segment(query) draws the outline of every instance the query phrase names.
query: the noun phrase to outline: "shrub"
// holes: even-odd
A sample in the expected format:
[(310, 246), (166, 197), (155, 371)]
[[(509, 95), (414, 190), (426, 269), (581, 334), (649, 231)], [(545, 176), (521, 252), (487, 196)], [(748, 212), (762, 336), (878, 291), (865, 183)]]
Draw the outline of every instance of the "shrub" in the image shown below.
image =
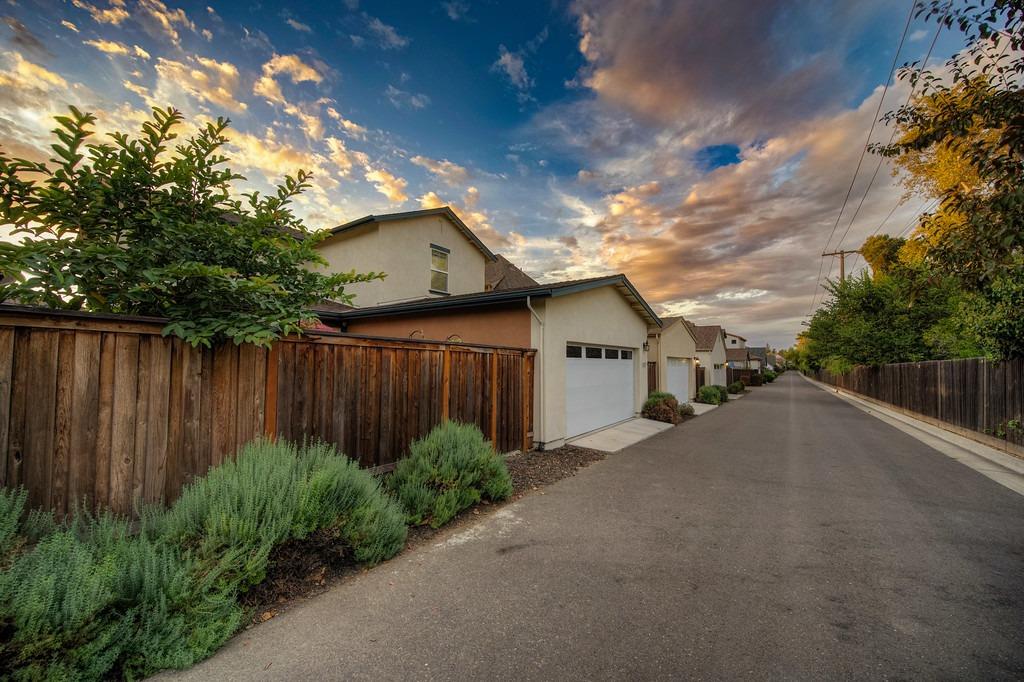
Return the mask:
[(428, 524), (435, 528), (445, 524), (458, 513), (485, 498), (494, 501), (506, 499), (513, 491), (512, 481), (504, 462), (476, 426), (449, 421), (437, 426), (426, 437), (411, 443), (409, 456), (399, 461), (388, 481), (388, 487), (394, 494), (405, 511), (407, 523), (414, 525)]
[(642, 408), (641, 415), (645, 418), (664, 422), (674, 424), (678, 422), (678, 413), (679, 405), (678, 401), (674, 395), (670, 393), (657, 391), (651, 393), (645, 402)]
[(750, 375), (748, 380), (747, 385), (753, 387), (757, 387), (762, 385), (762, 377), (759, 373), (754, 373)]
[(679, 405), (678, 412), (680, 416), (691, 416), (695, 414), (695, 410), (691, 403), (683, 403)]
[[(4, 490), (0, 496), (0, 537), (11, 537), (12, 518), (16, 521), (15, 539), (3, 543), (16, 548), (8, 569), (0, 573), (0, 667), (23, 679), (95, 679), (143, 677), (165, 668), (183, 668), (211, 654), (233, 634), (246, 618), (238, 596), (266, 574), (269, 551), (278, 543), (325, 529), (336, 535), (339, 549), (359, 562), (374, 563), (393, 555), (403, 546), (406, 532), (401, 511), (370, 474), (325, 444), (299, 448), (283, 443), (256, 442), (245, 447), (236, 460), (229, 460), (192, 483), (170, 509), (143, 509), (138, 533), (125, 518), (79, 512), (63, 523), (46, 525), (38, 516), (22, 514), (24, 492)], [(33, 533), (41, 535), (36, 545), (24, 549)]]
[(739, 394), (743, 393), (746, 387), (742, 380), (737, 380), (728, 385), (727, 392), (731, 394)]
[(717, 405), (722, 402), (721, 395), (716, 386), (710, 385), (700, 386), (697, 396), (697, 401), (706, 404)]
[(720, 385), (713, 385), (713, 387), (718, 393), (720, 398), (720, 402), (723, 403), (728, 402), (729, 398), (727, 387)]
[(763, 375), (764, 382), (770, 383), (774, 381), (777, 377), (777, 373), (770, 370), (766, 370)]

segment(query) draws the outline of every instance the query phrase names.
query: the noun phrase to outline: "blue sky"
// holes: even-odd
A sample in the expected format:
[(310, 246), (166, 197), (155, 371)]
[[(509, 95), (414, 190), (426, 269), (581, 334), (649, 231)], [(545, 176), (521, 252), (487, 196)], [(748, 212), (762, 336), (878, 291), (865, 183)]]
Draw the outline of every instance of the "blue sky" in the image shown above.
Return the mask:
[[(180, 3), (157, 0), (80, 0), (38, 3), (10, 0), (0, 27), (0, 145), (18, 155), (45, 159), (52, 116), (70, 103), (99, 114), (101, 130), (137, 128), (151, 105), (175, 106), (193, 122), (227, 115), (235, 128), (229, 150), (250, 188), (266, 189), (286, 171), (313, 170), (316, 184), (299, 209), (310, 227), (328, 227), (363, 215), (451, 204), (488, 244), (540, 279), (554, 280), (624, 271), (659, 311), (723, 325), (757, 343), (789, 344), (811, 300), (822, 246), (833, 224), (891, 66), (910, 2), (871, 0), (837, 2), (584, 0), (572, 2), (473, 2), (469, 0), (373, 3), (355, 0), (314, 3)], [(842, 245), (849, 248), (878, 226), (903, 193), (884, 169)], [(898, 61), (921, 59), (936, 29), (917, 18)], [(942, 60), (962, 46), (957, 35), (941, 34), (933, 57)], [(890, 219), (897, 232), (921, 203), (910, 197)], [(907, 84), (896, 82), (885, 97), (883, 112), (907, 97)], [(889, 137), (879, 124), (873, 139)]]

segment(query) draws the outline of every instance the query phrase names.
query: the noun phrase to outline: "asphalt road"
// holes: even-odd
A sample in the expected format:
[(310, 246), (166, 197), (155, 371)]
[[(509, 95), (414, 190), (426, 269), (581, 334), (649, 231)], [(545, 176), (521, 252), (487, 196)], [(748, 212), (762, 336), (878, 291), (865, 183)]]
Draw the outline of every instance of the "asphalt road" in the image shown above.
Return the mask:
[(665, 678), (726, 679), (991, 679), (1024, 677), (1024, 498), (791, 374), (737, 401), (632, 447), (515, 504), (439, 544), (410, 552), (237, 637), (214, 658), (181, 676), (192, 679), (642, 679)]

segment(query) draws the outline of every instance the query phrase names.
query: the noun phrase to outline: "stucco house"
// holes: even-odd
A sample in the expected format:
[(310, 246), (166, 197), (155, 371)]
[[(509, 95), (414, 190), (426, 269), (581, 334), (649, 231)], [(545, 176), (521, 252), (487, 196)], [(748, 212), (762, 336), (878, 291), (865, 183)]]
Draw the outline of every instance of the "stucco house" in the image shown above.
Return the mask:
[(656, 378), (656, 385), (648, 388), (670, 392), (681, 402), (690, 402), (696, 396), (696, 368), (697, 360), (696, 339), (690, 326), (683, 317), (661, 317), (662, 326), (652, 328), (648, 334), (648, 364), (654, 363), (653, 373)]
[(747, 349), (749, 357), (748, 368), (754, 370), (763, 371), (768, 363), (768, 353), (766, 347), (748, 347)]
[[(504, 288), (501, 281), (510, 276), (521, 283), (521, 277), (506, 267), (502, 276), (487, 282), (487, 267), (500, 262), (448, 208), (370, 217), (335, 228), (335, 235), (318, 246), (333, 270), (381, 270), (389, 277), (356, 290), (355, 308), (319, 309), (320, 318), (348, 333), (536, 348), (534, 392), (534, 440), (542, 448), (560, 447), (565, 440), (636, 416), (646, 396), (647, 330), (661, 327), (661, 321), (624, 275)], [(357, 255), (348, 252), (352, 244)]]
[(726, 355), (727, 365), (733, 369), (751, 369), (750, 362), (750, 357), (747, 348), (726, 348)]
[(725, 344), (727, 349), (747, 348), (746, 347), (747, 340), (743, 337), (733, 333), (725, 332)]
[(726, 364), (727, 360), (724, 329), (718, 325), (696, 325), (690, 324), (696, 340), (696, 347), (698, 362), (705, 370), (705, 385), (726, 385), (727, 379)]
[(384, 279), (350, 285), (345, 291), (356, 295), (353, 303), (356, 307), (375, 306), (429, 297), (439, 297), (484, 291), (486, 266), (497, 262), (497, 258), (449, 207), (364, 217), (332, 228), (329, 237), (317, 245), (317, 250), (328, 264), (325, 269), (331, 272), (382, 272), (387, 275)]

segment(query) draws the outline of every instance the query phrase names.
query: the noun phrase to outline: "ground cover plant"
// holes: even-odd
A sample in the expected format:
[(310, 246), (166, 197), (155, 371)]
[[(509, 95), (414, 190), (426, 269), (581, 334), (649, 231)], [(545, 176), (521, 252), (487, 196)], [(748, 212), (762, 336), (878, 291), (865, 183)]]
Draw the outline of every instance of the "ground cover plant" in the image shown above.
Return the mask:
[(41, 514), (25, 514), (25, 491), (0, 489), (0, 667), (17, 679), (79, 679), (140, 678), (166, 668), (184, 668), (213, 653), (247, 620), (239, 597), (265, 577), (272, 548), (288, 541), (301, 540), (313, 533), (333, 535), (337, 552), (352, 561), (371, 565), (394, 555), (403, 547), (407, 532), (401, 510), (370, 474), (326, 444), (298, 447), (284, 443), (256, 442), (244, 448), (240, 454), (189, 485), (173, 507), (143, 510), (137, 532), (126, 518), (80, 511), (63, 523), (45, 522)]
[(399, 461), (394, 471), (387, 481), (388, 489), (395, 495), (405, 512), (407, 522), (411, 525), (428, 524), (435, 528), (442, 526), (463, 510), (482, 500), (498, 501), (506, 499), (513, 491), (512, 482), (504, 461), (475, 425), (448, 421), (434, 428), (427, 436), (412, 443), (407, 457)]
[(642, 408), (641, 415), (645, 418), (673, 424), (678, 423), (679, 419), (679, 403), (676, 397), (672, 394), (667, 392), (655, 391), (650, 394), (644, 403)]

